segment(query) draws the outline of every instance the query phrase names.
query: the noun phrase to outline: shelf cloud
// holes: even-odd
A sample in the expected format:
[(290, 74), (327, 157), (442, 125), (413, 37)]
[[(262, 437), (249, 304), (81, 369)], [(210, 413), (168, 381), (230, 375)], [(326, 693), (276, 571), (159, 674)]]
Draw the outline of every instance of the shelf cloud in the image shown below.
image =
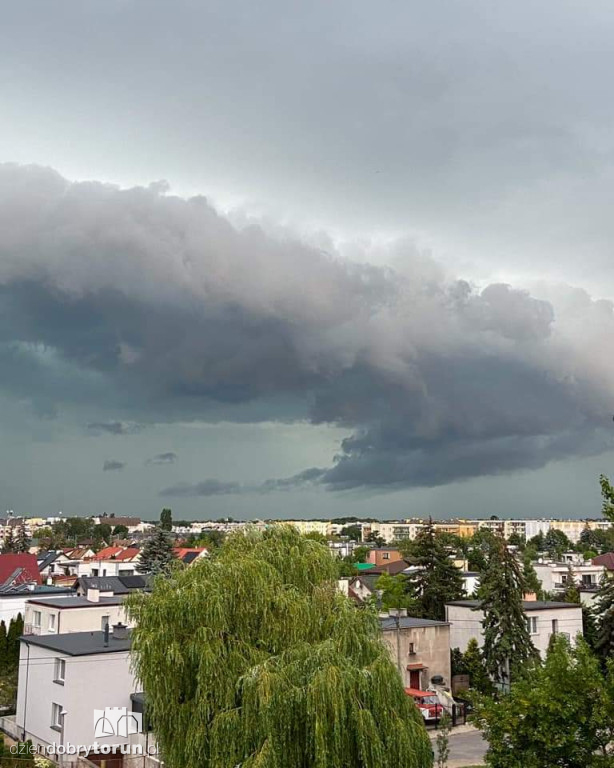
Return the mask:
[[(294, 476), (248, 485), (240, 479), (190, 481), (161, 490), (163, 496), (203, 496), (275, 491), (315, 484), (333, 490), (437, 486), (463, 479), (541, 467), (560, 458), (595, 455), (612, 447), (614, 363), (609, 352), (614, 326), (613, 305), (567, 285), (543, 286), (532, 294), (508, 284), (476, 285), (447, 271), (402, 239), (386, 246), (395, 269), (344, 259), (332, 246), (324, 251), (286, 233), (275, 238), (253, 223), (235, 227), (203, 198), (182, 199), (169, 195), (165, 184), (126, 189), (95, 182), (72, 183), (47, 167), (0, 165), (0, 360), (11, 361), (10, 373), (0, 384), (4, 392), (56, 410), (69, 403), (122, 415), (118, 420), (94, 419), (86, 425), (89, 434), (132, 435), (154, 422), (219, 421), (308, 421), (345, 428), (347, 434), (329, 467), (307, 468)], [(152, 457), (148, 464), (173, 464), (177, 456), (171, 451)], [(122, 462), (107, 461), (105, 471), (122, 469)]]

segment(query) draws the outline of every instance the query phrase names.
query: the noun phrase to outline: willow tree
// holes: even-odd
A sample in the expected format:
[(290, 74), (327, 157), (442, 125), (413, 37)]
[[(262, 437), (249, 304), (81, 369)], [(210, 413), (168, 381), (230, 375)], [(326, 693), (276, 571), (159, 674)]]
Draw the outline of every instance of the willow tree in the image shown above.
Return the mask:
[(148, 711), (166, 764), (174, 768), (378, 768), (384, 765), (424, 768), (432, 764), (430, 744), (421, 716), (408, 696), (380, 638), (377, 617), (373, 611), (357, 609), (335, 589), (337, 565), (323, 544), (305, 538), (285, 525), (263, 533), (231, 535), (214, 558), (194, 563), (190, 568), (173, 570), (168, 578), (157, 578), (152, 594), (131, 595), (127, 609), (137, 625), (132, 633), (133, 664), (145, 691)]

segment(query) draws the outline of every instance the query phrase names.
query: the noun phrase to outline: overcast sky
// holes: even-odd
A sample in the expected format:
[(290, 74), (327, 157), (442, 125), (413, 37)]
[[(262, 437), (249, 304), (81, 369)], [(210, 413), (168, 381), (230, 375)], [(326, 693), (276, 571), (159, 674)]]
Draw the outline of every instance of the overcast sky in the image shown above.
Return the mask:
[(152, 518), (169, 505), (177, 517), (422, 516), (589, 516), (599, 514), (598, 474), (614, 474), (614, 253), (614, 101), (612, 91), (614, 16), (609, 3), (534, 0), (530, 3), (312, 1), (308, 3), (189, 0), (14, 0), (5, 4), (0, 34), (0, 508), (23, 514), (133, 513)]

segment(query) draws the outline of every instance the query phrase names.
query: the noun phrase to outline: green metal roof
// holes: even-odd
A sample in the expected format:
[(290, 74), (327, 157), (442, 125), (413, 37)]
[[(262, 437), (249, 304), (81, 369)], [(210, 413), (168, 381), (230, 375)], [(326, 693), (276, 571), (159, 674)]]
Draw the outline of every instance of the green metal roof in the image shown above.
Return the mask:
[(374, 564), (368, 563), (355, 563), (355, 567), (360, 571), (363, 571), (371, 569), (375, 567)]

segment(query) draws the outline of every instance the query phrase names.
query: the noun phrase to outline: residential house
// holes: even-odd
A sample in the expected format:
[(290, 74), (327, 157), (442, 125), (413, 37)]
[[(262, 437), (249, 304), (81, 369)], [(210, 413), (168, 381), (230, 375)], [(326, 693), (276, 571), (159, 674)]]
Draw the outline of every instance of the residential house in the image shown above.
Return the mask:
[(208, 556), (208, 550), (203, 547), (188, 548), (184, 547), (178, 547), (173, 549), (174, 555), (186, 565), (189, 565), (197, 560)]
[(450, 649), (450, 623), (398, 615), (391, 611), (388, 615), (380, 613), (380, 626), (383, 640), (389, 651), (391, 659), (400, 672), (405, 687), (423, 690), (429, 688), (433, 677), (442, 677), (444, 686), (451, 686)]
[(538, 562), (533, 564), (537, 575), (544, 591), (554, 595), (563, 593), (567, 587), (570, 574), (570, 570), (576, 585), (580, 590), (583, 603), (590, 605), (593, 601), (605, 572), (605, 566), (589, 561), (582, 560), (578, 562)]
[(366, 557), (366, 562), (370, 563), (376, 566), (384, 565), (403, 560), (403, 556), (398, 548), (384, 547), (375, 547), (370, 549)]
[(382, 538), (386, 544), (391, 544), (392, 542), (406, 540), (414, 540), (420, 530), (424, 528), (424, 522), (407, 521), (403, 522), (386, 523), (372, 522), (369, 527), (363, 527), (363, 537), (366, 538), (369, 534), (373, 534)]
[(614, 552), (608, 552), (597, 556), (592, 559), (592, 564), (602, 566), (609, 574), (614, 572)]
[(78, 576), (127, 576), (136, 574), (136, 567), (140, 554), (140, 550), (135, 547), (131, 547), (127, 548), (118, 546), (110, 546), (103, 549), (99, 552), (90, 560), (84, 561), (79, 564), (78, 571)]
[[(523, 607), (532, 642), (543, 657), (546, 654), (551, 636), (559, 633), (567, 636), (573, 644), (577, 635), (583, 632), (582, 609), (580, 605), (562, 602), (544, 601), (523, 601)], [(477, 600), (460, 600), (446, 604), (446, 619), (450, 624), (450, 648), (458, 648), (464, 653), (471, 638), (475, 638), (479, 646), (483, 646), (483, 637), (482, 622), (484, 615), (480, 608), (481, 603)]]
[(25, 583), (7, 587), (0, 590), (0, 620), (3, 620), (8, 627), (10, 620), (16, 618), (20, 614), (25, 617), (26, 602), (33, 597), (52, 597), (68, 596), (73, 594), (72, 589), (45, 585), (37, 585), (30, 583)]
[(90, 589), (98, 589), (101, 597), (109, 597), (115, 595), (126, 595), (133, 591), (151, 591), (151, 576), (147, 575), (135, 574), (130, 576), (92, 577), (79, 577), (76, 586), (76, 595), (85, 597)]
[(386, 565), (369, 567), (361, 572), (360, 574), (351, 578), (348, 585), (348, 595), (358, 603), (362, 603), (376, 598), (376, 586), (379, 579), (382, 575), (386, 573), (394, 576), (404, 572), (409, 568), (408, 564), (403, 560), (398, 560)]
[(41, 585), (41, 579), (36, 556), (29, 553), (8, 553), (6, 554), (0, 554), (0, 589), (7, 589), (10, 587), (26, 584), (32, 584)]
[[(130, 638), (127, 629), (116, 625), (110, 634), (100, 631), (45, 635), (29, 635), (21, 638), (19, 674), (16, 715), (3, 718), (2, 728), (15, 738), (31, 740), (36, 747), (97, 744), (109, 750), (125, 748), (142, 737), (132, 733), (138, 725), (131, 716), (133, 709), (132, 696), (140, 691), (130, 665)], [(122, 727), (120, 721), (107, 723), (107, 728), (100, 729), (98, 712), (104, 713), (106, 708), (125, 710), (126, 727)], [(107, 755), (89, 755), (99, 765), (104, 758), (106, 768), (120, 768), (122, 762)]]
[(100, 591), (96, 589), (90, 589), (86, 596), (46, 597), (35, 597), (27, 601), (25, 608), (24, 635), (43, 635), (102, 630), (107, 626), (122, 623), (130, 626), (123, 604), (124, 595), (101, 596)]
[[(108, 515), (101, 516), (92, 518), (94, 524), (107, 524), (113, 529), (118, 526), (125, 526), (130, 533), (139, 532), (142, 525), (140, 518), (136, 517), (132, 517)], [(146, 525), (153, 527), (150, 523)]]

